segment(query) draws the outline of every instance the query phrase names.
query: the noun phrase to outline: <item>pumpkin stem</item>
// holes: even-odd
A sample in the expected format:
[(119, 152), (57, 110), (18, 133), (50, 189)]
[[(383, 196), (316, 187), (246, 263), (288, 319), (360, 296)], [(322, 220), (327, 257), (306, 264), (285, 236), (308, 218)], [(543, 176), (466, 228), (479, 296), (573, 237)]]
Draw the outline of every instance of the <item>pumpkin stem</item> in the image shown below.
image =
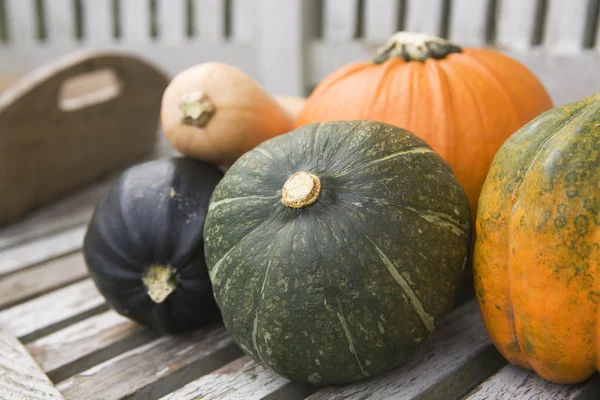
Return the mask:
[(293, 208), (302, 208), (312, 204), (319, 198), (321, 187), (321, 183), (319, 178), (311, 173), (303, 172), (297, 172), (289, 177), (289, 178), (285, 183), (282, 190), (282, 202), (285, 206)]
[(183, 123), (189, 125), (193, 125), (201, 128), (206, 126), (216, 111), (216, 108), (204, 91), (196, 91), (187, 93), (181, 96), (179, 105), (183, 115), (182, 120)]
[(374, 64), (381, 64), (393, 57), (399, 57), (407, 61), (418, 61), (423, 62), (429, 58), (438, 59), (442, 59), (452, 53), (460, 53), (462, 48), (445, 39), (421, 33), (407, 32), (397, 32), (389, 39), (387, 43), (378, 49), (373, 60)]
[(157, 304), (162, 303), (176, 288), (176, 283), (174, 277), (175, 272), (174, 268), (169, 265), (166, 266), (162, 265), (152, 265), (146, 271), (142, 279), (145, 286), (146, 286), (149, 297)]

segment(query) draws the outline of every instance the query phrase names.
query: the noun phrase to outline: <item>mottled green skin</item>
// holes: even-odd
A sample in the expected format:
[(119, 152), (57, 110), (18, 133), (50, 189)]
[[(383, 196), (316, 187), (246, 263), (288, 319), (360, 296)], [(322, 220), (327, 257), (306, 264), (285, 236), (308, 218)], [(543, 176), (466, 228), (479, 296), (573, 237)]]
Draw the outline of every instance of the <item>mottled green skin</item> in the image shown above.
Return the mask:
[[(258, 362), (295, 381), (318, 385), (347, 383), (378, 374), (405, 363), (414, 355), (450, 310), (462, 279), (470, 241), (471, 225), (468, 199), (448, 165), (422, 140), (404, 130), (376, 122), (352, 121), (309, 125), (265, 142), (239, 159), (230, 169), (214, 191), (205, 227), (206, 255), (216, 298), (227, 328), (241, 348)], [(309, 172), (321, 178), (322, 189), (317, 202), (305, 208), (293, 209), (281, 204), (281, 190), (288, 177), (299, 171)], [(414, 298), (421, 303), (423, 311), (433, 318), (425, 320), (416, 312)], [(402, 280), (414, 294), (413, 300), (398, 280)]]

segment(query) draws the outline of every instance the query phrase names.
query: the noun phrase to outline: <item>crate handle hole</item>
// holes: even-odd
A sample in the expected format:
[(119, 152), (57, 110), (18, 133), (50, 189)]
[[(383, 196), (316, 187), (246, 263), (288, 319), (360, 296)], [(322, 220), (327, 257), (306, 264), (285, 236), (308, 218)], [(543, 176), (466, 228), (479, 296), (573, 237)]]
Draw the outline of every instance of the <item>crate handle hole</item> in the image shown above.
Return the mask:
[(104, 68), (96, 71), (82, 74), (69, 78), (62, 83), (59, 90), (58, 99), (59, 108), (64, 111), (70, 112), (97, 104), (106, 102), (119, 96), (122, 88), (119, 79), (114, 71), (108, 68)]

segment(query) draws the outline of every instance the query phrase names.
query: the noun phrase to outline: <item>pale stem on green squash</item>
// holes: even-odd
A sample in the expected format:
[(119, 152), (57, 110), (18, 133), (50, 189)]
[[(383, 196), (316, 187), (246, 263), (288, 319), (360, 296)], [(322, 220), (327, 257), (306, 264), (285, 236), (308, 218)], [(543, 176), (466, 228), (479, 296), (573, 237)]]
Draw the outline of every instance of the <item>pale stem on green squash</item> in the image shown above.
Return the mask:
[(462, 48), (445, 39), (421, 33), (407, 32), (396, 32), (388, 41), (385, 45), (378, 49), (373, 60), (375, 64), (381, 64), (391, 58), (396, 57), (402, 58), (406, 61), (418, 61), (423, 62), (429, 58), (436, 59), (442, 59), (448, 55), (454, 53), (460, 53)]
[(193, 125), (201, 128), (206, 126), (216, 111), (216, 108), (210, 100), (205, 92), (200, 90), (181, 95), (179, 107), (182, 112), (182, 123), (189, 125)]
[(302, 208), (312, 204), (319, 198), (321, 187), (321, 183), (319, 177), (307, 172), (298, 172), (289, 177), (289, 178), (285, 183), (282, 190), (282, 202), (285, 206), (293, 208)]
[(176, 289), (176, 283), (174, 278), (175, 270), (171, 265), (152, 265), (147, 270), (142, 278), (142, 280), (147, 289), (147, 292), (149, 296), (155, 303), (160, 304)]

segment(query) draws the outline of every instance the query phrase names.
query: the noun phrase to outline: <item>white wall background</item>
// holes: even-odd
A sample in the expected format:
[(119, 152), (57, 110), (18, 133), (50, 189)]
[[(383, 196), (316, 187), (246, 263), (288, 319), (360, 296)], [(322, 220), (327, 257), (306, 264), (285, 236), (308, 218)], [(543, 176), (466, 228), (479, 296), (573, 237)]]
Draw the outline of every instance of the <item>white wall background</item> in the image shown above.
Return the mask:
[(313, 86), (339, 66), (354, 61), (371, 59), (374, 50), (397, 30), (419, 31), (446, 37), (462, 45), (494, 47), (522, 61), (540, 77), (557, 104), (563, 104), (600, 90), (600, 37), (599, 20), (600, 0), (0, 0), (0, 74), (22, 74), (71, 51), (83, 48), (114, 48), (131, 51), (155, 63), (172, 75), (185, 68), (204, 61), (217, 60), (237, 65), (258, 79), (274, 94), (307, 94)]

